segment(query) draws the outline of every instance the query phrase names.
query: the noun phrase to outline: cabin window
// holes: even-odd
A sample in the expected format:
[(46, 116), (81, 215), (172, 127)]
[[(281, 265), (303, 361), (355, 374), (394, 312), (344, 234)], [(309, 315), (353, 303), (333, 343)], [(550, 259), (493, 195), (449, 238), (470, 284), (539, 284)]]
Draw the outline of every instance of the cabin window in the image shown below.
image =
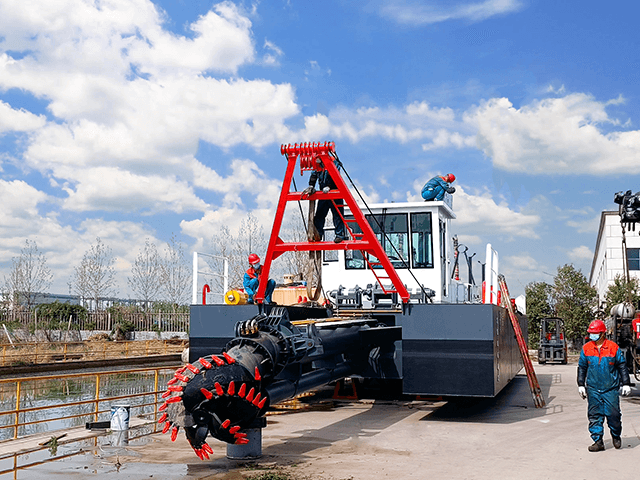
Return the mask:
[(628, 266), (629, 270), (640, 270), (640, 248), (627, 248), (627, 258)]
[[(409, 258), (409, 238), (407, 214), (382, 214), (380, 215), (367, 215), (366, 217), (387, 256), (394, 268), (408, 268)], [(371, 261), (376, 262), (376, 259), (372, 256)], [(382, 268), (380, 265), (373, 268)]]
[[(345, 268), (348, 270), (361, 269), (365, 269), (366, 267), (365, 261), (362, 252), (357, 250), (345, 250)], [(361, 230), (359, 226), (356, 222), (345, 222), (345, 228), (348, 224), (348, 228), (355, 234), (361, 233)], [(345, 220), (353, 220), (354, 216), (345, 216)]]
[(411, 214), (412, 268), (433, 268), (434, 264), (433, 259), (433, 238), (432, 231), (431, 212), (425, 213), (413, 213)]

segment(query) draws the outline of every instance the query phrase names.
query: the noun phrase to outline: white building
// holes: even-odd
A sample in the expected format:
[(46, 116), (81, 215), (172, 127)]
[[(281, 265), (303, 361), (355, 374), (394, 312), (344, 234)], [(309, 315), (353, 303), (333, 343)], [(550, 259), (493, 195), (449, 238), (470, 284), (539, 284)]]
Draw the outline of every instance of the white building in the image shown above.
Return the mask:
[[(594, 257), (590, 274), (589, 282), (597, 291), (600, 306), (605, 298), (606, 291), (618, 275), (624, 276), (624, 265), (622, 228), (618, 211), (603, 211), (601, 216)], [(625, 231), (627, 257), (630, 276), (640, 278), (640, 231), (629, 231)]]

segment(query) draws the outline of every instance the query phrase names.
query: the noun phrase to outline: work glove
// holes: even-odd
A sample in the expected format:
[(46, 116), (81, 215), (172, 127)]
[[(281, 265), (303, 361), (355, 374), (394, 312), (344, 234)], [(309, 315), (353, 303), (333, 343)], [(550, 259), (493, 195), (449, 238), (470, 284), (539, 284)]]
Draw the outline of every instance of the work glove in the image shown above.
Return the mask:
[(622, 388), (622, 396), (629, 396), (631, 391), (631, 389), (629, 385), (623, 385)]
[(324, 187), (322, 191), (325, 193), (329, 193), (330, 189), (331, 188), (327, 186), (325, 187)]
[(579, 386), (578, 388), (578, 392), (581, 397), (583, 400), (586, 399), (587, 395), (586, 392), (586, 388), (583, 386)]
[(452, 194), (456, 191), (455, 187), (450, 186), (449, 188), (448, 186), (447, 193)]
[(302, 199), (306, 199), (311, 195), (315, 193), (315, 188), (312, 186), (308, 186), (302, 193)]

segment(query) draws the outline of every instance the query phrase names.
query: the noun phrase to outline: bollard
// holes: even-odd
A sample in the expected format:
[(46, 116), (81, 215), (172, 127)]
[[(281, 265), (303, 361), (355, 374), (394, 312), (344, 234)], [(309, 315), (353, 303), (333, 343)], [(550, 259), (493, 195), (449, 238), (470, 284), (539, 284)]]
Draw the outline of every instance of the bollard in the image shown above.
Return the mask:
[(111, 405), (110, 429), (114, 431), (123, 431), (129, 429), (130, 407), (129, 405)]
[(262, 430), (266, 425), (266, 417), (259, 417), (251, 424), (249, 428), (243, 429), (243, 432), (247, 434), (248, 443), (239, 445), (235, 444), (227, 444), (227, 451), (226, 458), (233, 460), (247, 460), (259, 458), (262, 456)]

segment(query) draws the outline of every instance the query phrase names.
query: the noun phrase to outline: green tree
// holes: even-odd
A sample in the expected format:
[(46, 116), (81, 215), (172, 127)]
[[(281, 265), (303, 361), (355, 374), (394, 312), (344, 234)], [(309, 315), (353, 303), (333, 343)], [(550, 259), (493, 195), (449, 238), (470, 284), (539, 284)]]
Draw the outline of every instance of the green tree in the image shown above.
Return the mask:
[(528, 323), (529, 345), (533, 348), (537, 348), (539, 343), (539, 336), (540, 320), (543, 318), (554, 316), (554, 311), (552, 303), (553, 299), (552, 295), (553, 291), (553, 287), (545, 282), (532, 282), (525, 287), (526, 303), (526, 308), (529, 324)]
[(594, 319), (597, 306), (597, 291), (591, 287), (583, 273), (571, 264), (566, 264), (558, 269), (554, 278), (553, 293), (552, 293), (556, 315), (564, 320), (567, 339), (572, 341), (574, 345), (578, 346), (582, 344), (582, 339), (590, 322)]
[(620, 303), (631, 302), (637, 310), (640, 300), (640, 283), (637, 277), (631, 277), (629, 282), (627, 282), (623, 275), (618, 274), (614, 279), (614, 283), (609, 286), (605, 294), (605, 309), (604, 314), (608, 315), (612, 307)]

